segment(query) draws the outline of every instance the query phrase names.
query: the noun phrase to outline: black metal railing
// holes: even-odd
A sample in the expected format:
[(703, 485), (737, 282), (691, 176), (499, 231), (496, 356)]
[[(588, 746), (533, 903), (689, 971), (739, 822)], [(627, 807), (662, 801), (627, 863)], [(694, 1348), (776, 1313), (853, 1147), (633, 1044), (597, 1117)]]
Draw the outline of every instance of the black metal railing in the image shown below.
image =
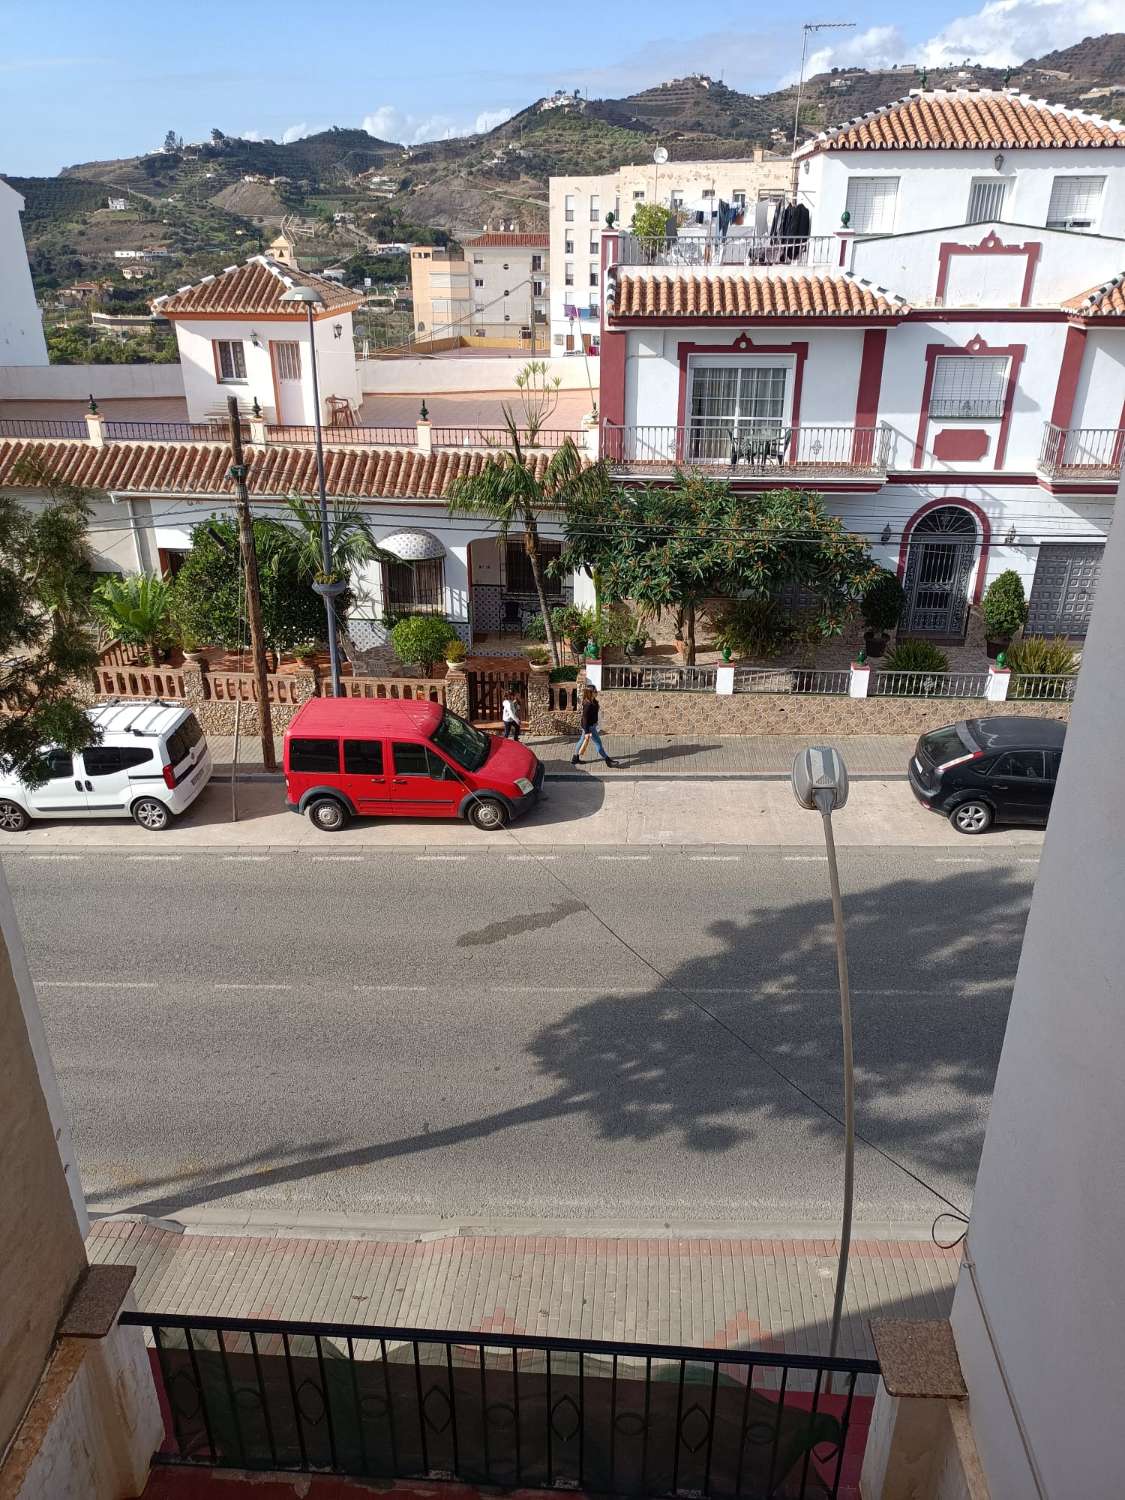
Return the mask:
[(874, 1360), (487, 1333), (371, 1327), (361, 1325), (125, 1313), (120, 1322), (145, 1329), (167, 1429), (157, 1462), (392, 1478), (449, 1479), (501, 1487), (552, 1487), (635, 1496), (685, 1495), (760, 1500), (770, 1497), (836, 1497), (856, 1490), (878, 1367)]
[(85, 439), (89, 436), (85, 419), (48, 419), (38, 417), (34, 418), (0, 418), (0, 438), (26, 438)]
[[(128, 421), (106, 420), (103, 427), (104, 438), (108, 441), (173, 442), (201, 442), (222, 443), (229, 442), (229, 424), (220, 420), (201, 422), (166, 421)], [(243, 441), (250, 441), (249, 421), (242, 421), (241, 426)]]

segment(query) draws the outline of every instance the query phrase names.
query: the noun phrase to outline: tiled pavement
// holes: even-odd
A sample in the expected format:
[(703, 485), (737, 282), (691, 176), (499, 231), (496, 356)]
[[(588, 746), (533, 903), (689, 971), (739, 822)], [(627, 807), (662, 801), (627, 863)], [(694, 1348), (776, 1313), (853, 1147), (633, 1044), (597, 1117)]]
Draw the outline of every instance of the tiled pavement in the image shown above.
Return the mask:
[[(622, 739), (606, 732), (607, 752), (623, 762), (623, 773), (642, 777), (788, 776), (797, 751), (817, 741), (807, 736), (757, 736), (729, 737), (701, 735), (692, 740), (667, 736)], [(915, 744), (915, 736), (832, 736), (853, 776), (903, 777)], [(569, 764), (574, 742), (569, 737), (526, 741), (544, 762), (550, 775), (606, 775), (606, 768), (598, 761), (589, 761), (581, 771)], [(261, 746), (257, 735), (241, 736), (238, 761), (244, 772), (262, 774)], [(209, 736), (216, 774), (229, 777), (233, 755), (233, 737)], [(281, 757), (281, 736), (276, 739), (279, 764)]]
[[(818, 1239), (661, 1238), (456, 1234), (420, 1239), (223, 1235), (172, 1230), (145, 1220), (98, 1220), (86, 1242), (92, 1262), (137, 1265), (135, 1292), (139, 1309), (149, 1312), (299, 1319), (471, 1331), (488, 1331), (811, 1353), (827, 1350), (837, 1251), (836, 1241)], [(852, 1246), (840, 1353), (871, 1356), (867, 1321), (871, 1316), (947, 1317), (960, 1255), (921, 1240), (863, 1239)]]

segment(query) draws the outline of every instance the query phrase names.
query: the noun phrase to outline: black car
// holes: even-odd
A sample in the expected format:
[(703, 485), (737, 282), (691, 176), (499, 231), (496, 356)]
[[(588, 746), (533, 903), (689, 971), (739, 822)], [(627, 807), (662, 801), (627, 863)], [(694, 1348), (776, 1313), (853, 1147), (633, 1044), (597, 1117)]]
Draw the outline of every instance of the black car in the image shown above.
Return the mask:
[(983, 834), (994, 822), (1045, 825), (1049, 814), (1067, 726), (1056, 720), (1010, 716), (962, 721), (921, 735), (909, 766), (910, 787), (923, 806), (949, 817), (954, 827), (966, 834)]

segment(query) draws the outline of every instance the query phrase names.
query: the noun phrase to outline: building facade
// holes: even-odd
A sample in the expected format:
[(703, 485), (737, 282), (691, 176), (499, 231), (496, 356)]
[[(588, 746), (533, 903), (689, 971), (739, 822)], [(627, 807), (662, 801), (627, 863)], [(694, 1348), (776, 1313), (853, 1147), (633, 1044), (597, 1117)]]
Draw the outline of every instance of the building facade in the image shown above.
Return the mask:
[[(786, 240), (728, 236), (674, 242), (654, 257), (627, 234), (606, 235), (601, 374), (602, 451), (625, 479), (657, 479), (688, 463), (751, 490), (790, 484), (817, 490), (883, 564), (898, 571), (908, 594), (903, 631), (957, 642), (991, 578), (1010, 567), (1020, 574), (1031, 597), (1027, 633), (1084, 635), (1113, 510), (1125, 423), (1125, 293), (1120, 276), (1125, 244), (1108, 230), (1125, 210), (1125, 127), (1007, 94), (917, 95), (808, 144), (800, 153), (802, 194), (809, 193), (812, 232)], [(1036, 206), (1037, 220), (978, 216), (986, 197), (975, 188), (1014, 161), (1010, 202)], [(1100, 183), (1096, 216), (1059, 222), (1055, 216), (1075, 181)], [(870, 187), (896, 172), (893, 209), (876, 222), (869, 216), (884, 190)], [(1019, 181), (1027, 159), (1035, 193)]]
[(463, 246), (472, 284), (471, 341), (476, 345), (511, 345), (531, 349), (543, 354), (548, 352), (547, 328), (549, 313), (550, 262), (548, 234), (485, 230), (481, 235), (465, 241)]
[(746, 160), (673, 162), (624, 165), (609, 174), (551, 177), (549, 191), (549, 242), (553, 275), (550, 296), (551, 350), (553, 354), (596, 352), (602, 296), (600, 236), (607, 214), (613, 212), (615, 225), (628, 227), (637, 204), (656, 201), (670, 207), (721, 200), (743, 207), (765, 197), (780, 197), (790, 184), (791, 166), (788, 160), (768, 157), (759, 148)]
[(41, 315), (36, 299), (24, 245), (20, 216), (24, 206), (24, 199), (0, 177), (0, 263), (4, 273), (0, 278), (0, 366), (46, 366), (49, 362)]
[(456, 341), (469, 336), (472, 305), (470, 268), (461, 251), (437, 246), (413, 246), (410, 253), (411, 288), (413, 303), (414, 343), (441, 343), (449, 340)]

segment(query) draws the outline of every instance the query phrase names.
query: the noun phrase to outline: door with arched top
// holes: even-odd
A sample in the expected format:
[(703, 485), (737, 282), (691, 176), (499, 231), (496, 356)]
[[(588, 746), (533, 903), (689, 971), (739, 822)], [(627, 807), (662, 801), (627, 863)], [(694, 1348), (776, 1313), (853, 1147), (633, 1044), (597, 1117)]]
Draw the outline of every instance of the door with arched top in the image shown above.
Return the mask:
[(929, 512), (921, 518), (911, 533), (903, 582), (906, 602), (899, 628), (902, 635), (964, 636), (969, 604), (968, 587), (977, 550), (978, 536), (976, 523), (971, 513), (957, 506), (943, 506)]

